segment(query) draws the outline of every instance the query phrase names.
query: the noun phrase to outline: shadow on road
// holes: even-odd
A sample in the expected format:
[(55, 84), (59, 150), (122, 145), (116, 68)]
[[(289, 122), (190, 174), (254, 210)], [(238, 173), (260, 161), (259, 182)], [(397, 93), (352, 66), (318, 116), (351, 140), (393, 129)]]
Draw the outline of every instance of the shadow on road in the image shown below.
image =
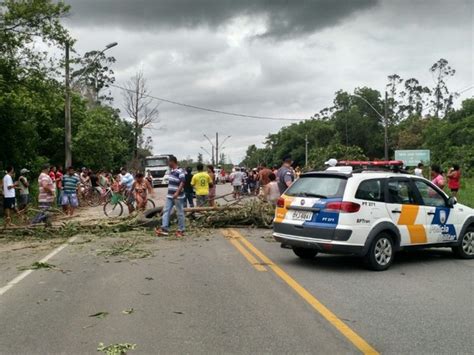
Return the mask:
[[(300, 259), (296, 256), (290, 260), (286, 260), (286, 264), (296, 267), (303, 268), (313, 267), (322, 270), (329, 270), (335, 272), (342, 272), (346, 273), (352, 271), (366, 270), (366, 267), (363, 258), (354, 256), (327, 254), (318, 254), (315, 259), (307, 260)], [(390, 270), (396, 270), (396, 269), (409, 264), (439, 264), (457, 260), (452, 252), (448, 249), (420, 249), (416, 250), (404, 250), (395, 254), (395, 258)]]

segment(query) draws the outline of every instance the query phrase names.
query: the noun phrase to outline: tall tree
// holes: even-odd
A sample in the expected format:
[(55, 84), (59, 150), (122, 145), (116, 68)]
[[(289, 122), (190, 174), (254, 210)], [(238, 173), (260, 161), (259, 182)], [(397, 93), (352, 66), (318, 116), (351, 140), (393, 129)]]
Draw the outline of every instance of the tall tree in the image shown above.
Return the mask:
[(422, 86), (416, 78), (411, 78), (404, 81), (404, 91), (401, 92), (401, 96), (404, 100), (404, 102), (400, 104), (400, 110), (404, 116), (410, 116), (414, 113), (421, 117), (424, 106), (427, 103), (428, 97), (431, 93), (430, 89), (426, 86)]
[(389, 117), (386, 118), (389, 119), (392, 124), (400, 121), (401, 117), (400, 107), (400, 103), (398, 99), (401, 91), (399, 86), (403, 83), (403, 79), (397, 74), (393, 74), (388, 76), (388, 82), (386, 88), (388, 94), (387, 107), (388, 105)]
[(84, 56), (75, 60), (75, 62), (81, 66), (81, 68), (72, 73), (72, 79), (76, 79), (74, 86), (75, 88), (79, 89), (83, 96), (85, 96), (91, 104), (92, 107), (102, 102), (112, 103), (113, 99), (109, 86), (115, 82), (115, 77), (113, 69), (111, 67), (116, 61), (115, 57), (111, 56), (107, 56), (101, 51), (91, 51), (84, 54)]
[(126, 138), (119, 133), (123, 129), (124, 123), (118, 116), (118, 112), (107, 106), (99, 106), (90, 110), (82, 123), (78, 128), (74, 138), (73, 150), (76, 162), (80, 163), (93, 169), (114, 169), (127, 162), (128, 152)]
[(138, 154), (140, 146), (140, 140), (143, 133), (143, 129), (151, 127), (153, 124), (158, 122), (159, 118), (158, 104), (154, 104), (153, 100), (150, 96), (149, 90), (143, 72), (139, 71), (135, 76), (131, 78), (125, 86), (127, 88), (123, 92), (124, 104), (124, 108), (130, 119), (132, 120), (134, 129), (134, 160), (133, 165), (137, 168), (139, 164), (138, 159)]
[(446, 81), (449, 77), (455, 75), (455, 70), (451, 67), (446, 59), (441, 58), (435, 63), (431, 66), (430, 71), (432, 74), (435, 86), (432, 92), (433, 96), (431, 101), (433, 108), (434, 116), (438, 118), (442, 114), (443, 116), (452, 109), (453, 99), (456, 93), (450, 93), (447, 86)]

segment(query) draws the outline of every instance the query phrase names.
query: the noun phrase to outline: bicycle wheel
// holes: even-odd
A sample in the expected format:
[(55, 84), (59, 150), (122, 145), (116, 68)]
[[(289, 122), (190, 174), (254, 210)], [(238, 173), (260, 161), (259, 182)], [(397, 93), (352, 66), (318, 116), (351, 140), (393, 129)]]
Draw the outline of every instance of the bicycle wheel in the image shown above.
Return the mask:
[(146, 210), (150, 209), (155, 208), (155, 202), (153, 200), (149, 199), (147, 199)]
[(123, 213), (123, 206), (120, 202), (114, 203), (111, 202), (113, 201), (109, 201), (104, 204), (103, 209), (105, 215), (109, 217), (120, 217)]
[(99, 192), (94, 189), (89, 192), (87, 200), (87, 204), (91, 207), (98, 207), (101, 203), (101, 196)]
[(112, 191), (110, 190), (108, 191), (101, 197), (102, 201), (102, 203), (106, 203), (110, 201), (111, 201), (112, 197)]

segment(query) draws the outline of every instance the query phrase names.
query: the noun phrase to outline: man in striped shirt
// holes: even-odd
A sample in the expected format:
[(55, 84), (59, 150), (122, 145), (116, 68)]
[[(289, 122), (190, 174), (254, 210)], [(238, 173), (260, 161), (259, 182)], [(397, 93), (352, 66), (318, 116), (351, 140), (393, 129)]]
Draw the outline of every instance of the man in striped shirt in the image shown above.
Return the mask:
[(74, 167), (69, 167), (66, 174), (62, 178), (62, 192), (61, 203), (63, 207), (65, 213), (72, 217), (74, 209), (78, 207), (78, 202), (77, 191), (78, 185), (79, 187), (80, 180), (74, 173)]
[(169, 166), (170, 170), (167, 195), (162, 218), (162, 227), (156, 230), (157, 236), (165, 236), (169, 235), (169, 221), (172, 208), (175, 207), (178, 219), (178, 230), (175, 235), (180, 238), (184, 235), (185, 225), (184, 202), (185, 196), (184, 192), (185, 176), (184, 170), (178, 167), (177, 158), (172, 155), (169, 159)]

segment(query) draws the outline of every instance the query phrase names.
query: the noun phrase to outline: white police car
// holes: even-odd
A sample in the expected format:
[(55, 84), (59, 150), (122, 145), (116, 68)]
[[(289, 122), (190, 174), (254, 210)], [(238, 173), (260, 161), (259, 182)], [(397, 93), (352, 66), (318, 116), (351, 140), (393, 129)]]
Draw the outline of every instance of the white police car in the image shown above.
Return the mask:
[(458, 203), (426, 179), (407, 174), (386, 171), (364, 170), (357, 172), (345, 167), (335, 167), (323, 172), (313, 172), (304, 174), (282, 195), (277, 204), (275, 215), (273, 236), (278, 242), (291, 246), (295, 254), (302, 258), (313, 258), (318, 253), (343, 253), (364, 256), (370, 269), (377, 270), (385, 270), (392, 264), (395, 252), (404, 248), (423, 247), (450, 247), (459, 258), (474, 259), (474, 210), (464, 205)]

